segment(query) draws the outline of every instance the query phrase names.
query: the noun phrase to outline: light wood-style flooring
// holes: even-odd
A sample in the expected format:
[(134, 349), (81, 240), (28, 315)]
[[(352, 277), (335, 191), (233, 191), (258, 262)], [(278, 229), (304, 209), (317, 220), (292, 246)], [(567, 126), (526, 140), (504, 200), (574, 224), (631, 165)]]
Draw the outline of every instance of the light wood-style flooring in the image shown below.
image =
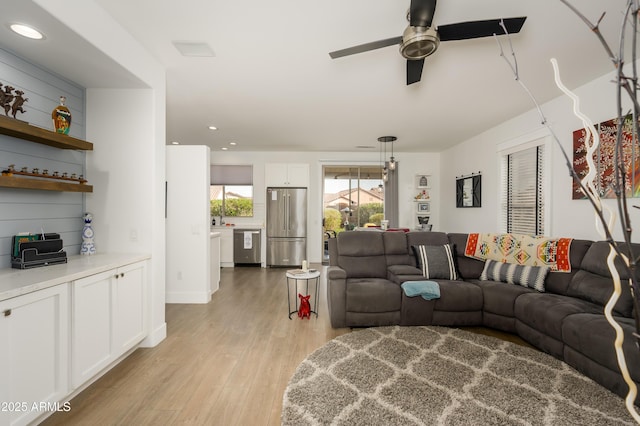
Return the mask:
[(236, 267), (222, 269), (220, 288), (206, 305), (185, 305), (171, 304), (166, 307), (167, 338), (156, 347), (139, 349), (71, 401), (71, 412), (56, 413), (42, 423), (48, 425), (159, 425), (182, 424), (207, 425), (279, 425), (283, 393), (296, 368), (305, 357), (328, 341), (351, 330), (331, 328), (326, 303), (326, 284), (322, 273), (318, 311), (320, 316), (302, 320), (295, 315), (289, 321), (288, 314), (285, 268)]
[[(250, 267), (222, 268), (220, 288), (207, 305), (166, 305), (167, 339), (154, 348), (140, 348), (71, 401), (71, 411), (56, 413), (44, 421), (45, 425), (167, 425), (180, 424), (211, 425), (279, 425), (283, 393), (296, 368), (305, 357), (328, 341), (352, 330), (331, 328), (327, 311), (325, 270), (323, 266), (317, 317), (301, 320), (294, 314), (289, 321), (285, 270)], [(522, 343), (517, 337), (477, 327), (471, 330)]]

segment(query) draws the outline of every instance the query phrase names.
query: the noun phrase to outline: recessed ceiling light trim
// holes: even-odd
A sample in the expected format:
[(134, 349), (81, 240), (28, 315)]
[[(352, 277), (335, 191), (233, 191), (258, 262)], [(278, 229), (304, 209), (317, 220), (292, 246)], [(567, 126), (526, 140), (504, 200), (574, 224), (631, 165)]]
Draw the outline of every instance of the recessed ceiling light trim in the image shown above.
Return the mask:
[(187, 41), (172, 41), (172, 43), (182, 56), (189, 57), (215, 57), (215, 54), (211, 47), (205, 42)]
[(209, 126), (207, 127), (211, 130), (218, 130), (216, 126)]
[(35, 40), (43, 40), (45, 37), (43, 33), (35, 28), (29, 25), (18, 23), (10, 23), (7, 27), (15, 33), (27, 38)]

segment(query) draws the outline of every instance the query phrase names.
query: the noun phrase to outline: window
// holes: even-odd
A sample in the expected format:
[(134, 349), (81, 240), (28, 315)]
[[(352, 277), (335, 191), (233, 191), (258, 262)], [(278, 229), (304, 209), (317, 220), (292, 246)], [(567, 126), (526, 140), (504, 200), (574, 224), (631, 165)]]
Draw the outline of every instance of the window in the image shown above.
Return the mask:
[(252, 179), (253, 175), (252, 166), (234, 165), (211, 165), (211, 172), (210, 201), (212, 216), (243, 217), (253, 217), (253, 190)]
[(543, 235), (545, 231), (545, 214), (543, 176), (544, 166), (544, 145), (538, 145), (515, 151), (502, 155), (502, 229), (504, 232), (533, 235)]

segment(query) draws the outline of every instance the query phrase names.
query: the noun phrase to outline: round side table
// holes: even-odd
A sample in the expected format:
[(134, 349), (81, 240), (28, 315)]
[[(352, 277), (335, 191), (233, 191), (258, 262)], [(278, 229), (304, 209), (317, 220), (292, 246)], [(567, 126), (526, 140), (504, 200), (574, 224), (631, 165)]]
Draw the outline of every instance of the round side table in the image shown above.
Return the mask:
[[(298, 288), (305, 288), (305, 295), (311, 294), (309, 291), (309, 286), (310, 282), (315, 285), (314, 294), (311, 305), (311, 313), (315, 314), (318, 318), (317, 308), (319, 289), (319, 284), (320, 272), (316, 270), (310, 269), (309, 271), (301, 273), (287, 272), (286, 277), (287, 281), (288, 315), (290, 320), (293, 314), (298, 312), (299, 307)], [(292, 289), (295, 302), (292, 304), (291, 301)], [(295, 306), (295, 310), (291, 310), (291, 305)]]

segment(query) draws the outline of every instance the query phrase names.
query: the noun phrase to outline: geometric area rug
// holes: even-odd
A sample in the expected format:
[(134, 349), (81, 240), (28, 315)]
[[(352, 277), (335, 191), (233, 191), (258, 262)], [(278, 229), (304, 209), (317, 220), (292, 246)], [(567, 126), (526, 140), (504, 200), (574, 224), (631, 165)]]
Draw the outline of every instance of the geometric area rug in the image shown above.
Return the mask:
[(337, 337), (312, 353), (298, 366), (285, 391), (281, 419), (283, 425), (571, 425), (603, 425), (634, 424), (624, 405), (624, 400), (552, 356), (536, 350), (492, 337), (453, 328), (439, 327), (405, 327), (394, 326), (364, 329)]

